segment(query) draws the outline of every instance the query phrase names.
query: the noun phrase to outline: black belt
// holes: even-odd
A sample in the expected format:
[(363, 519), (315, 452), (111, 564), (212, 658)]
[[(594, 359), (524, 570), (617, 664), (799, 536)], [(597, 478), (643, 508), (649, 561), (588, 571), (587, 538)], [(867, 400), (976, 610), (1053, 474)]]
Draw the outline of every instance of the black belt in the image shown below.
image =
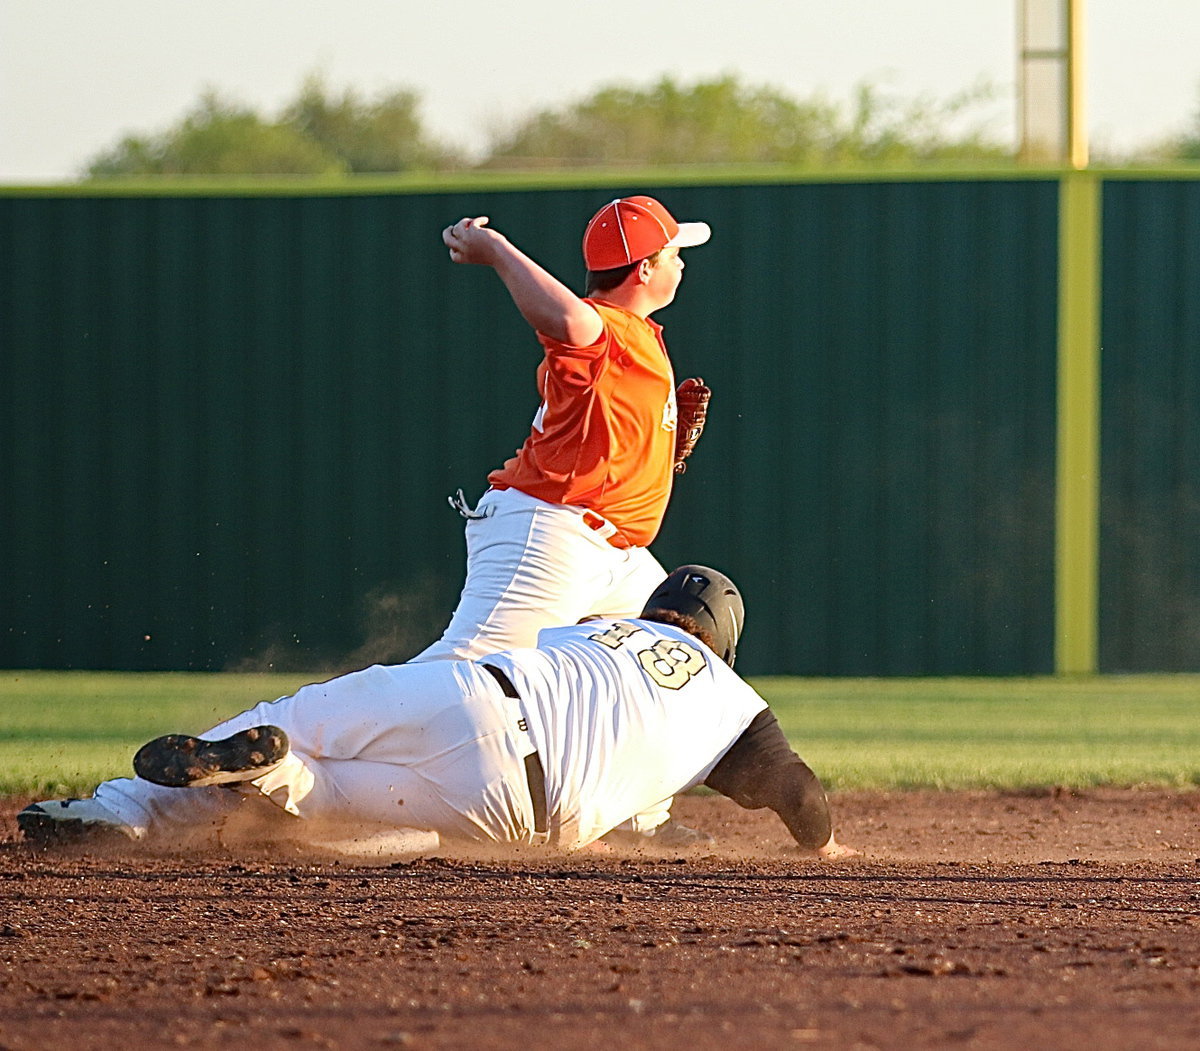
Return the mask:
[[(542, 835), (548, 834), (549, 828), (544, 769), (538, 754), (535, 750), (524, 758), (525, 766), (534, 819), (534, 833)], [(483, 664), (481, 666), (495, 678), (505, 696), (519, 700), (519, 695), (511, 681), (505, 673), (493, 665)]]

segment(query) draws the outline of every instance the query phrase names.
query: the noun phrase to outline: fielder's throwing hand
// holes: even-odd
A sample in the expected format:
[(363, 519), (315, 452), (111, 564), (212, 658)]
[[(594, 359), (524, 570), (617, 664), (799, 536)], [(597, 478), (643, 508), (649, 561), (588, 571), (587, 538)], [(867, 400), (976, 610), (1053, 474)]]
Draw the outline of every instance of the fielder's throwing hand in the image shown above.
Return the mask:
[(486, 228), (489, 221), (487, 215), (473, 218), (464, 218), (443, 230), (443, 241), (449, 250), (450, 259), (456, 263), (466, 263), (489, 264), (493, 263), (495, 239), (502, 237), (494, 231)]

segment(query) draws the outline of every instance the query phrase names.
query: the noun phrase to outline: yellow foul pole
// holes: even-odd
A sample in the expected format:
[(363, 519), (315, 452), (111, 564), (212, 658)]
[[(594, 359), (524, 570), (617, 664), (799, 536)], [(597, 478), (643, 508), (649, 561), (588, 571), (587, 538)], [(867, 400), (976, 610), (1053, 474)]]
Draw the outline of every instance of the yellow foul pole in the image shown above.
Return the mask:
[(1083, 47), (1084, 0), (1062, 0), (1066, 5), (1065, 145), (1070, 169), (1060, 181), (1059, 232), (1059, 283), (1055, 591), (1055, 668), (1058, 673), (1075, 674), (1095, 673), (1098, 663), (1100, 410), (1101, 182), (1087, 172), (1088, 144), (1086, 131)]
[(1101, 186), (1098, 177), (1081, 171), (1064, 175), (1060, 185), (1058, 378), (1056, 496), (1055, 668), (1058, 673), (1092, 673), (1097, 671), (1099, 575), (1100, 370), (1100, 236)]

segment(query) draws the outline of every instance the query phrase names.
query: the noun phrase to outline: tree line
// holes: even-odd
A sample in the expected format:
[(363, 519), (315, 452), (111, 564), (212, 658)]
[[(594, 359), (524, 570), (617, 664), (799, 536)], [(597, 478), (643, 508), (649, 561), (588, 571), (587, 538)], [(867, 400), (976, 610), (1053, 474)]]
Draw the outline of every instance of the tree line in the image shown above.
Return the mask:
[[(428, 131), (420, 116), (420, 94), (410, 89), (392, 89), (370, 99), (353, 88), (334, 90), (319, 75), (306, 78), (295, 98), (272, 118), (209, 90), (173, 125), (155, 134), (126, 136), (85, 164), (84, 179), (184, 175), (288, 175), (337, 176), (357, 174), (570, 169), (619, 166), (772, 165), (817, 169), (1013, 163), (1015, 149), (998, 141), (980, 114), (997, 93), (988, 85), (975, 86), (947, 100), (899, 98), (872, 84), (859, 85), (848, 104), (839, 104), (819, 94), (799, 100), (771, 87), (750, 85), (731, 75), (686, 84), (668, 75), (643, 87), (604, 86), (580, 100), (533, 112), (491, 131), (482, 157), (474, 158)], [(1200, 113), (1193, 131), (1150, 152), (1149, 161), (1200, 160)]]

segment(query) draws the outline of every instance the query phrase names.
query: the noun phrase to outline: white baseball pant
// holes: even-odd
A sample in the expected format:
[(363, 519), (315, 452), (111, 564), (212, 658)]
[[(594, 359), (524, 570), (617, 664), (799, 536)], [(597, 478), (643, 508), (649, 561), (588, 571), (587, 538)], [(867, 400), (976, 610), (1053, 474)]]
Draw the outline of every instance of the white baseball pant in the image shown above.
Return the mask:
[(410, 660), (414, 662), (462, 659), (473, 660), (505, 649), (535, 647), (540, 628), (573, 624), (590, 615), (636, 616), (667, 573), (645, 547), (617, 549), (584, 522), (584, 508), (546, 503), (513, 488), (487, 491), (466, 523), (467, 577), (458, 605), (441, 639)]
[[(373, 824), (432, 830), (445, 835), (500, 842), (533, 842), (533, 806), (523, 759), (535, 749), (523, 726), (520, 702), (505, 696), (492, 676), (473, 664), (436, 662), (419, 665), (375, 666), (319, 684), (307, 685), (289, 697), (262, 703), (203, 734), (216, 740), (255, 725), (274, 724), (287, 732), (292, 750), (282, 764), (250, 784), (285, 810), (324, 829), (333, 824)], [(167, 788), (139, 779), (120, 779), (101, 783), (94, 794), (98, 802), (144, 836), (218, 825), (239, 807), (244, 795), (227, 787)]]

